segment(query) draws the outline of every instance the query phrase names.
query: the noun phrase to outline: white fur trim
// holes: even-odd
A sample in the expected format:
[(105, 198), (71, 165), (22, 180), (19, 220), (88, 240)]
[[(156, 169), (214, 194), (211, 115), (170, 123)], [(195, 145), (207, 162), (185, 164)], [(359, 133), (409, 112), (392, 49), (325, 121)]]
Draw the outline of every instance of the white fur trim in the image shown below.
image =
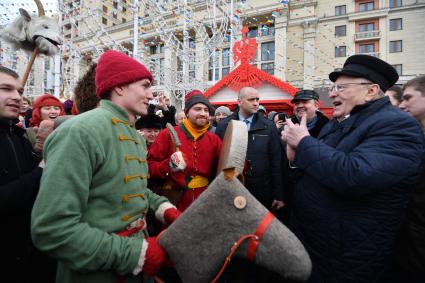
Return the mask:
[(155, 214), (156, 219), (160, 221), (161, 223), (166, 224), (167, 224), (165, 220), (164, 215), (165, 211), (170, 208), (177, 208), (169, 202), (165, 202), (161, 204), (156, 211)]
[(141, 253), (139, 259), (137, 267), (133, 270), (133, 274), (136, 275), (137, 275), (142, 271), (144, 263), (147, 250), (148, 246), (148, 242), (145, 240), (143, 240), (142, 245)]

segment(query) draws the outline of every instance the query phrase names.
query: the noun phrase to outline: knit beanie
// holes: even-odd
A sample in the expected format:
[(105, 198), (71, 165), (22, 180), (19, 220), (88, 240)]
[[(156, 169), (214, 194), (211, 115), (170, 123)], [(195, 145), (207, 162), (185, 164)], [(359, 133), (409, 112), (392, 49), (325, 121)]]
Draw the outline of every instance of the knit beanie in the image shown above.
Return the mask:
[(209, 110), (210, 115), (212, 115), (214, 112), (214, 108), (207, 99), (203, 96), (202, 92), (199, 91), (199, 93), (192, 94), (192, 92), (189, 93), (185, 98), (185, 108), (184, 110), (186, 114), (187, 114), (191, 107), (192, 107), (196, 104), (201, 103), (207, 106)]
[(95, 77), (96, 91), (96, 95), (102, 99), (103, 95), (114, 88), (130, 84), (143, 79), (148, 79), (152, 82), (153, 78), (151, 73), (144, 65), (123, 53), (112, 50), (108, 50), (102, 54), (97, 64)]
[(65, 114), (63, 105), (61, 101), (56, 97), (50, 94), (46, 93), (36, 98), (33, 107), (32, 117), (30, 120), (30, 127), (38, 126), (40, 124), (41, 120), (41, 113), (40, 111), (42, 106), (55, 106), (60, 107), (61, 112), (60, 112), (59, 116), (61, 116)]
[(223, 113), (227, 115), (228, 116), (232, 114), (232, 113), (228, 107), (224, 106), (222, 106), (218, 107), (215, 111), (215, 116), (219, 113)]

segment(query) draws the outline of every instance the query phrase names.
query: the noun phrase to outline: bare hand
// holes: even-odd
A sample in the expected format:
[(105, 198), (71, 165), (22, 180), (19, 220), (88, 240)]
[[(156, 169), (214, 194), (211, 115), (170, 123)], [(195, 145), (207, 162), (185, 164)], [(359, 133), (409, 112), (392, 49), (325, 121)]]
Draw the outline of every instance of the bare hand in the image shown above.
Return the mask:
[(271, 207), (277, 210), (282, 209), (280, 208), (284, 207), (284, 202), (282, 201), (277, 200), (273, 200)]
[(168, 107), (166, 103), (166, 97), (163, 95), (161, 95), (157, 98), (159, 98), (158, 101), (159, 101), (158, 106), (158, 108), (166, 111), (168, 110)]
[(282, 128), (286, 123), (286, 122), (282, 120), (278, 120), (275, 124), (278, 129)]
[(289, 119), (286, 120), (286, 124), (285, 129), (283, 134), (282, 132), (282, 137), (286, 141), (288, 145), (294, 149), (296, 149), (300, 141), (305, 137), (310, 135), (307, 128), (306, 123), (307, 125), (307, 119), (306, 114), (303, 114), (300, 124), (295, 124)]

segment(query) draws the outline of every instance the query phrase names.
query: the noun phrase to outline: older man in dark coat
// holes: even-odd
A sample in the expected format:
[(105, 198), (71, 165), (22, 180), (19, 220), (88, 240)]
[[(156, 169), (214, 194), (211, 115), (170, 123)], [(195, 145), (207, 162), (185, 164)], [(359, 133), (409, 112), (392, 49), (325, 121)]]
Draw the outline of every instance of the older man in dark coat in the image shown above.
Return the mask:
[(304, 171), (304, 177), (297, 183), (294, 195), (294, 207), (291, 224), (292, 229), (304, 244), (311, 257), (313, 264), (313, 271), (309, 282), (379, 282), (383, 274), (389, 267), (391, 256), (394, 250), (396, 236), (404, 216), (408, 199), (421, 170), (421, 160), (425, 151), (425, 143), (421, 128), (415, 120), (391, 105), (384, 92), (398, 80), (397, 72), (387, 63), (377, 58), (365, 55), (355, 55), (347, 59), (342, 70), (330, 74), (330, 80), (336, 83), (330, 88), (330, 96), (334, 106), (333, 118), (321, 131), (317, 139), (309, 135), (304, 117), (301, 124), (297, 125), (288, 120), (288, 125), (282, 135), (289, 145), (288, 155), (295, 165)]

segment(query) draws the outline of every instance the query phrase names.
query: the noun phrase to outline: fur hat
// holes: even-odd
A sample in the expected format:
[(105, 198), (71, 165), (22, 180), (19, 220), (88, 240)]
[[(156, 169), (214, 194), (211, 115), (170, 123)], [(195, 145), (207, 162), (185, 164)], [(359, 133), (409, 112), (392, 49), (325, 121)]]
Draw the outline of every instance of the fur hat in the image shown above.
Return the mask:
[(162, 119), (158, 116), (154, 114), (149, 114), (149, 115), (139, 118), (135, 123), (135, 127), (138, 131), (139, 130), (143, 128), (154, 129), (162, 129)]
[(354, 55), (348, 58), (344, 64), (343, 68), (339, 71), (336, 71), (329, 74), (329, 77), (332, 82), (336, 81), (338, 77), (344, 75), (350, 77), (355, 77), (368, 79), (374, 83), (379, 85), (382, 91), (384, 92), (390, 87), (396, 83), (399, 77), (397, 72), (391, 65), (384, 61), (376, 57), (362, 54)]
[(144, 65), (123, 53), (112, 50), (108, 50), (102, 54), (98, 62), (96, 69), (95, 81), (96, 85), (96, 95), (101, 98), (102, 98), (104, 94), (116, 87), (124, 86), (143, 79), (148, 79), (152, 82), (153, 78), (151, 73)]
[(60, 112), (59, 116), (61, 116), (65, 114), (64, 109), (64, 107), (61, 101), (56, 97), (48, 93), (43, 94), (43, 95), (36, 98), (33, 107), (32, 117), (30, 120), (30, 127), (38, 126), (42, 120), (41, 119), (41, 113), (40, 111), (41, 107), (46, 106), (55, 106), (60, 107), (61, 112)]
[(186, 95), (185, 100), (185, 108), (184, 110), (186, 114), (187, 114), (191, 107), (192, 107), (196, 104), (201, 103), (207, 106), (211, 115), (214, 113), (214, 108), (210, 103), (199, 90), (194, 90)]

